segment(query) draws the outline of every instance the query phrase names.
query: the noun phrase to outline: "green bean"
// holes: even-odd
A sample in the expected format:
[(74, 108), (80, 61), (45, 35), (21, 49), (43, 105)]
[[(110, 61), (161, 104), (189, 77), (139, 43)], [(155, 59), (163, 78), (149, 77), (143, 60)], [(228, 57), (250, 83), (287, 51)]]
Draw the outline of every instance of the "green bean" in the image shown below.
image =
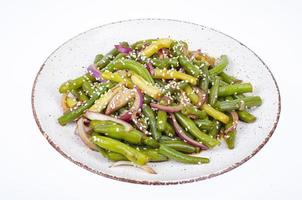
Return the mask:
[(196, 105), (199, 101), (199, 97), (198, 95), (194, 93), (193, 88), (189, 85), (185, 87), (184, 90), (186, 94), (194, 105)]
[(187, 55), (188, 51), (188, 44), (186, 42), (182, 41), (173, 41), (171, 45), (171, 48), (173, 56), (178, 57), (176, 56)]
[(166, 122), (165, 126), (165, 130), (164, 128), (163, 133), (165, 133), (165, 135), (171, 137), (175, 136), (175, 132), (173, 127), (172, 126), (169, 122)]
[(164, 132), (167, 122), (167, 113), (164, 111), (159, 110), (157, 113), (157, 126), (158, 130), (162, 132), (163, 130)]
[[(228, 132), (224, 137), (224, 138), (229, 149), (234, 149), (235, 145), (236, 131), (237, 130), (235, 130)], [(232, 121), (228, 123), (225, 127), (225, 129), (227, 129), (232, 126)]]
[[(100, 60), (96, 63), (96, 64), (98, 68), (98, 69), (102, 69), (108, 65), (113, 58), (119, 54), (119, 51), (115, 48), (113, 49)], [(127, 42), (121, 42), (120, 44), (127, 47), (129, 46)]]
[(116, 84), (110, 83), (112, 82), (108, 82), (106, 83), (102, 83), (98, 89), (92, 96), (90, 99), (75, 109), (69, 112), (58, 118), (58, 122), (62, 125), (65, 125), (70, 122), (76, 119), (82, 115), (85, 110), (89, 109), (100, 96), (100, 95), (104, 93), (109, 89), (115, 85)]
[[(230, 85), (222, 80), (220, 80), (219, 85), (220, 86), (224, 87), (222, 86), (226, 86)], [(220, 77), (220, 76), (219, 75), (219, 77)]]
[(236, 83), (241, 82), (241, 81), (232, 76), (231, 76), (224, 72), (221, 72), (219, 75), (223, 81), (229, 84), (233, 84)]
[(144, 144), (150, 147), (155, 148), (159, 147), (159, 143), (154, 139), (151, 137), (146, 136), (144, 135), (142, 139), (143, 141), (142, 140), (143, 144)]
[(205, 111), (201, 110), (200, 110), (197, 108), (193, 106), (184, 106), (182, 110), (181, 111), (183, 114), (188, 115), (194, 115), (201, 119), (203, 119), (207, 117), (207, 115)]
[(189, 153), (189, 154), (198, 152), (199, 148), (197, 148), (193, 146), (191, 146), (191, 145), (180, 140), (165, 140), (167, 141), (163, 141), (159, 143), (164, 144), (169, 147), (181, 152), (185, 153)]
[(175, 113), (175, 115), (177, 119), (184, 128), (184, 129), (188, 131), (205, 145), (211, 148), (221, 143), (217, 140), (213, 138), (212, 138), (198, 128), (192, 120), (184, 115), (178, 112), (179, 113)]
[(240, 120), (245, 122), (247, 123), (251, 123), (255, 121), (256, 119), (256, 117), (250, 113), (246, 111), (239, 111), (237, 112)]
[(91, 120), (89, 124), (89, 127), (92, 129), (94, 129), (95, 126), (100, 125), (119, 125), (118, 123), (111, 121), (109, 121), (105, 120), (107, 121), (99, 120)]
[(184, 56), (180, 56), (178, 60), (179, 60), (180, 65), (184, 68), (185, 72), (192, 76), (197, 77), (201, 75), (202, 73), (203, 72), (199, 69), (200, 68), (192, 63), (191, 62), (188, 58)]
[(163, 135), (160, 139), (159, 142), (167, 141), (168, 139), (168, 141), (173, 140), (171, 141), (179, 140), (177, 141), (181, 140), (177, 137), (172, 137)]
[(209, 163), (209, 159), (207, 158), (191, 156), (185, 154), (177, 151), (172, 148), (169, 147), (163, 144), (161, 144), (159, 150), (160, 153), (166, 156), (171, 159), (175, 160), (182, 163), (192, 164), (196, 164)]
[(179, 66), (179, 63), (177, 58), (165, 58), (161, 59), (157, 58), (153, 58), (151, 61), (152, 65), (161, 69), (170, 67), (174, 68)]
[(215, 125), (211, 120), (207, 119), (199, 119), (194, 121), (195, 123), (198, 127), (199, 128), (203, 130), (205, 130), (209, 131), (213, 129)]
[(155, 140), (159, 140), (159, 139), (161, 136), (161, 132), (157, 129), (155, 115), (153, 110), (148, 105), (144, 104), (143, 107), (143, 113), (146, 117), (148, 120), (150, 127), (152, 135), (152, 136)]
[(94, 64), (98, 63), (102, 58), (103, 60), (104, 55), (102, 54), (98, 54), (95, 56), (94, 63)]
[(134, 163), (139, 165), (143, 165), (147, 163), (148, 161), (148, 157), (144, 154), (137, 150), (117, 140), (113, 139), (103, 136), (92, 136), (91, 140), (92, 140), (93, 143), (106, 150), (109, 151), (121, 154)]
[(229, 96), (235, 94), (240, 94), (250, 92), (254, 91), (253, 90), (253, 88), (251, 84), (249, 83), (244, 83), (240, 84), (235, 84), (219, 87), (218, 92), (218, 96)]
[(62, 93), (66, 93), (72, 90), (80, 88), (82, 86), (83, 82), (88, 80), (92, 81), (95, 79), (88, 73), (86, 73), (86, 74), (75, 79), (71, 80), (68, 81), (62, 84), (59, 88), (59, 92)]
[(209, 101), (210, 105), (212, 105), (212, 106), (216, 103), (218, 95), (219, 85), (220, 81), (220, 77), (216, 76), (215, 78), (214, 76), (214, 79), (211, 89), (210, 88)]
[(88, 100), (89, 99), (81, 89), (74, 89), (76, 90), (72, 90), (70, 91), (75, 98), (79, 101), (83, 102)]
[(213, 122), (214, 126), (213, 127), (209, 132), (209, 135), (213, 137), (213, 138), (217, 138), (216, 137), (219, 132), (221, 127), (221, 123), (217, 120), (214, 119)]
[(181, 81), (177, 83), (177, 88), (182, 89), (183, 89), (189, 85), (190, 84), (186, 81)]
[(199, 84), (200, 88), (206, 93), (208, 93), (209, 83), (209, 78), (208, 69), (208, 65), (204, 66), (202, 69), (203, 73), (200, 79)]
[(147, 81), (153, 84), (154, 84), (154, 81), (148, 70), (140, 63), (133, 60), (127, 59), (118, 59), (120, 60), (116, 60), (113, 64), (112, 62), (112, 67), (108, 68), (107, 70), (111, 71), (115, 69), (124, 70), (126, 69), (134, 72), (142, 77)]
[(248, 96), (241, 99), (237, 99), (230, 101), (222, 101), (218, 102), (215, 104), (216, 108), (222, 111), (228, 111), (239, 110), (243, 110), (247, 108), (250, 108), (256, 106), (260, 106), (262, 103), (262, 101), (260, 97), (258, 96)]
[(213, 76), (216, 75), (220, 74), (225, 69), (228, 64), (228, 59), (226, 55), (222, 55), (220, 58), (220, 62), (213, 68), (210, 70), (209, 71), (209, 75)]
[(229, 117), (225, 114), (224, 113), (219, 111), (220, 110), (217, 110), (208, 104), (207, 105), (206, 103), (202, 105), (202, 109), (209, 115), (215, 119), (216, 119), (224, 123), (225, 124), (227, 124), (229, 121)]
[(90, 97), (93, 95), (94, 91), (94, 84), (90, 81), (84, 81), (82, 84), (82, 88), (86, 95), (88, 95)]
[(142, 136), (143, 134), (136, 130), (131, 130), (127, 132), (124, 127), (125, 126), (119, 125), (108, 125), (98, 124), (93, 127), (93, 130), (98, 133), (101, 133), (112, 138), (126, 141), (132, 144), (141, 144), (142, 142)]
[(148, 158), (149, 161), (152, 162), (158, 162), (167, 161), (168, 159), (168, 157), (159, 153), (159, 150), (155, 149), (145, 149), (140, 151), (145, 154)]

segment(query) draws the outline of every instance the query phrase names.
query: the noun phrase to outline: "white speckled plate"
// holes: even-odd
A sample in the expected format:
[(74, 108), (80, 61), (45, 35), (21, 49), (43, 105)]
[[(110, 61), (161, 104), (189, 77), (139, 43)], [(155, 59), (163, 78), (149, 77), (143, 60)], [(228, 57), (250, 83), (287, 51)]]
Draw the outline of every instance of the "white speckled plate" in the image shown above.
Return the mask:
[[(94, 173), (118, 180), (136, 183), (149, 184), (172, 184), (192, 182), (216, 176), (231, 170), (245, 162), (258, 152), (267, 142), (275, 130), (280, 114), (280, 96), (277, 84), (270, 70), (258, 56), (248, 48), (233, 38), (215, 30), (196, 24), (174, 20), (152, 19), (143, 19), (118, 22), (101, 26), (80, 34), (64, 43), (49, 56), (38, 72), (32, 91), (32, 105), (35, 119), (42, 133), (51, 145), (64, 156), (76, 164)], [(127, 167), (108, 168), (112, 164), (98, 154), (88, 149), (74, 133), (75, 125), (71, 124), (63, 127), (57, 123), (57, 119), (62, 113), (58, 88), (61, 83), (85, 73), (86, 67), (93, 62), (94, 56), (101, 52), (106, 53), (116, 44), (121, 41), (133, 42), (139, 40), (160, 37), (168, 37), (188, 41), (191, 50), (199, 48), (211, 55), (218, 57), (222, 54), (228, 55), (230, 62), (227, 71), (241, 79), (252, 83), (254, 87), (254, 94), (263, 97), (263, 105), (251, 112), (258, 117), (256, 123), (248, 124), (240, 123), (236, 143), (236, 149), (228, 150), (224, 144), (214, 149), (202, 153), (202, 155), (210, 158), (211, 162), (206, 165), (192, 165), (177, 163), (173, 161), (161, 163), (151, 163), (157, 174), (151, 175), (135, 168)]]

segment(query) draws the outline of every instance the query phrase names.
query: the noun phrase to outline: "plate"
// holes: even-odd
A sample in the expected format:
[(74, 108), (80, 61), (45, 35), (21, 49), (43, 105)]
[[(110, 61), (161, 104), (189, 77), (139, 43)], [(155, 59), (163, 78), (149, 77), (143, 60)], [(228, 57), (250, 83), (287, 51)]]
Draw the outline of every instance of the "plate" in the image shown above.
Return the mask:
[[(280, 113), (280, 96), (278, 86), (271, 72), (264, 62), (250, 49), (235, 39), (225, 34), (207, 27), (192, 23), (174, 20), (158, 19), (141, 19), (135, 20), (122, 21), (108, 24), (97, 27), (80, 34), (69, 40), (59, 47), (49, 56), (40, 69), (35, 79), (32, 91), (32, 108), (36, 122), (43, 135), (58, 152), (77, 165), (99, 175), (126, 182), (146, 184), (173, 184), (184, 183), (202, 180), (222, 174), (239, 166), (255, 155), (267, 142), (272, 135), (277, 125)], [(228, 150), (225, 144), (208, 151), (203, 152), (202, 155), (210, 158), (211, 163), (204, 165), (191, 165), (179, 163), (172, 161), (160, 163), (151, 163), (150, 166), (154, 168), (157, 174), (153, 175), (148, 174), (141, 170), (129, 167), (122, 167), (110, 168), (111, 162), (102, 157), (99, 153), (91, 151), (83, 144), (78, 136), (74, 134), (75, 124), (71, 124), (63, 127), (58, 124), (57, 119), (62, 113), (60, 105), (60, 95), (57, 90), (61, 83), (85, 73), (87, 66), (92, 63), (95, 55), (100, 52), (105, 53), (112, 49), (114, 44), (124, 41), (133, 42), (144, 39), (170, 37), (175, 39), (188, 41), (190, 49), (199, 49), (218, 58), (222, 54), (228, 55), (230, 62), (227, 71), (238, 78), (252, 83), (254, 87), (254, 94), (263, 97), (263, 105), (251, 111), (257, 118), (257, 122), (249, 124), (239, 123), (235, 150)]]

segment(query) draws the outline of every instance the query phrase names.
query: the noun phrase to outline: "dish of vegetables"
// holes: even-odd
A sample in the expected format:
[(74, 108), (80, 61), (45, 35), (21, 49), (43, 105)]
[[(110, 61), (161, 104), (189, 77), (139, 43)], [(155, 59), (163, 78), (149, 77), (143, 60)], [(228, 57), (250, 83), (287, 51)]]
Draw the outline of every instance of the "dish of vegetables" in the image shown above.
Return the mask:
[(254, 156), (268, 141), (277, 126), (280, 114), (280, 95), (278, 86), (270, 70), (261, 59), (250, 49), (233, 38), (210, 28), (188, 22), (159, 19), (137, 19), (107, 24), (84, 32), (67, 41), (50, 54), (39, 70), (32, 88), (32, 108), (35, 120), (41, 133), (54, 149), (73, 163), (95, 174), (121, 181), (144, 184), (175, 184), (193, 182), (217, 176), (236, 168)]
[(77, 125), (76, 132), (84, 143), (91, 149), (98, 152), (110, 161), (114, 162), (113, 166), (124, 165), (132, 165), (141, 168), (150, 173), (157, 173), (146, 164), (150, 162), (163, 162), (171, 159), (184, 164), (205, 164), (210, 163), (210, 159), (201, 156), (203, 151), (208, 151), (219, 146), (221, 142), (226, 142), (228, 149), (235, 149), (235, 142), (237, 133), (236, 128), (239, 122), (252, 123), (256, 120), (255, 116), (248, 112), (249, 108), (261, 105), (262, 101), (260, 96), (251, 96), (250, 93), (254, 90), (252, 84), (239, 79), (225, 72), (229, 59), (225, 54), (216, 59), (199, 50), (191, 50), (186, 42), (169, 38), (143, 40), (130, 44), (122, 42), (105, 55), (101, 54), (96, 55), (94, 63), (87, 67), (87, 73), (64, 83), (58, 88), (63, 97), (61, 102), (64, 113), (58, 120), (59, 124), (63, 126), (74, 121)]

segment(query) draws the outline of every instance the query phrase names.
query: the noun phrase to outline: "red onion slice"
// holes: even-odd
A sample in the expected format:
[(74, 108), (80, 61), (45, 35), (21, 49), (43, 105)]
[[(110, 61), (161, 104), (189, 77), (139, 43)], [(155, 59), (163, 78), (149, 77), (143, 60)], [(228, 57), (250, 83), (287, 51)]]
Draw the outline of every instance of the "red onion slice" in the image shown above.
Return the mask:
[(177, 135), (182, 139), (193, 146), (198, 147), (203, 150), (207, 150), (208, 148), (207, 146), (203, 145), (204, 144), (198, 142), (187, 136), (184, 132), (184, 131), (178, 123), (175, 117), (171, 112), (170, 114), (170, 118), (171, 116), (173, 126)]
[(76, 131), (79, 135), (79, 136), (85, 145), (86, 145), (91, 149), (97, 151), (98, 149), (98, 148), (94, 143), (90, 141), (90, 137), (86, 131), (85, 129), (84, 122), (83, 118), (80, 118), (77, 122), (77, 131)]
[(89, 65), (87, 69), (87, 70), (96, 80), (101, 81), (106, 81), (102, 79), (101, 74), (101, 73), (97, 68), (95, 64), (91, 64), (93, 65)]
[(200, 107), (205, 103), (207, 99), (207, 95), (206, 92), (205, 92), (201, 89), (198, 87), (193, 87), (194, 92), (198, 95), (199, 99), (199, 100), (196, 106), (199, 107)]
[[(134, 115), (132, 114), (136, 113), (140, 112), (140, 110), (142, 107), (144, 100), (142, 92), (136, 87), (132, 90), (134, 91), (135, 99), (135, 100), (132, 106), (129, 111), (126, 112), (120, 115), (118, 118), (124, 121), (129, 122), (131, 121)], [(136, 114), (135, 115), (136, 118)]]
[(109, 167), (125, 166), (132, 166), (138, 168), (139, 168), (150, 174), (157, 174), (156, 171), (149, 166), (147, 165), (137, 165), (129, 161), (118, 161), (114, 163)]
[(165, 111), (170, 113), (177, 112), (182, 110), (183, 106), (182, 104), (175, 106), (169, 106), (163, 105), (152, 103), (150, 103), (150, 106), (153, 108), (157, 108), (157, 109)]
[(116, 118), (106, 115), (100, 113), (90, 112), (92, 111), (88, 111), (85, 113), (85, 117), (89, 119), (90, 120), (97, 120), (112, 121), (120, 124), (124, 126), (126, 131), (129, 131), (134, 128), (128, 123), (126, 123), (126, 122)]
[(129, 88), (124, 88), (124, 89), (118, 92), (110, 101), (107, 106), (105, 113), (106, 115), (110, 115), (111, 114), (119, 109), (124, 106), (133, 98), (134, 94), (133, 90), (127, 89)]
[(130, 111), (127, 111), (118, 116), (118, 119), (122, 120), (126, 122), (131, 122), (131, 117), (132, 115)]
[(225, 130), (224, 133), (226, 134), (232, 131), (236, 130), (237, 126), (239, 122), (239, 118), (237, 112), (233, 111), (229, 114), (231, 114), (233, 120), (232, 125), (232, 126)]
[(121, 53), (129, 54), (132, 50), (132, 48), (123, 46), (119, 44), (120, 45), (114, 45), (117, 50)]
[(148, 62), (147, 64), (146, 62), (146, 67), (150, 74), (153, 75), (154, 75), (154, 68), (152, 64), (153, 63)]

